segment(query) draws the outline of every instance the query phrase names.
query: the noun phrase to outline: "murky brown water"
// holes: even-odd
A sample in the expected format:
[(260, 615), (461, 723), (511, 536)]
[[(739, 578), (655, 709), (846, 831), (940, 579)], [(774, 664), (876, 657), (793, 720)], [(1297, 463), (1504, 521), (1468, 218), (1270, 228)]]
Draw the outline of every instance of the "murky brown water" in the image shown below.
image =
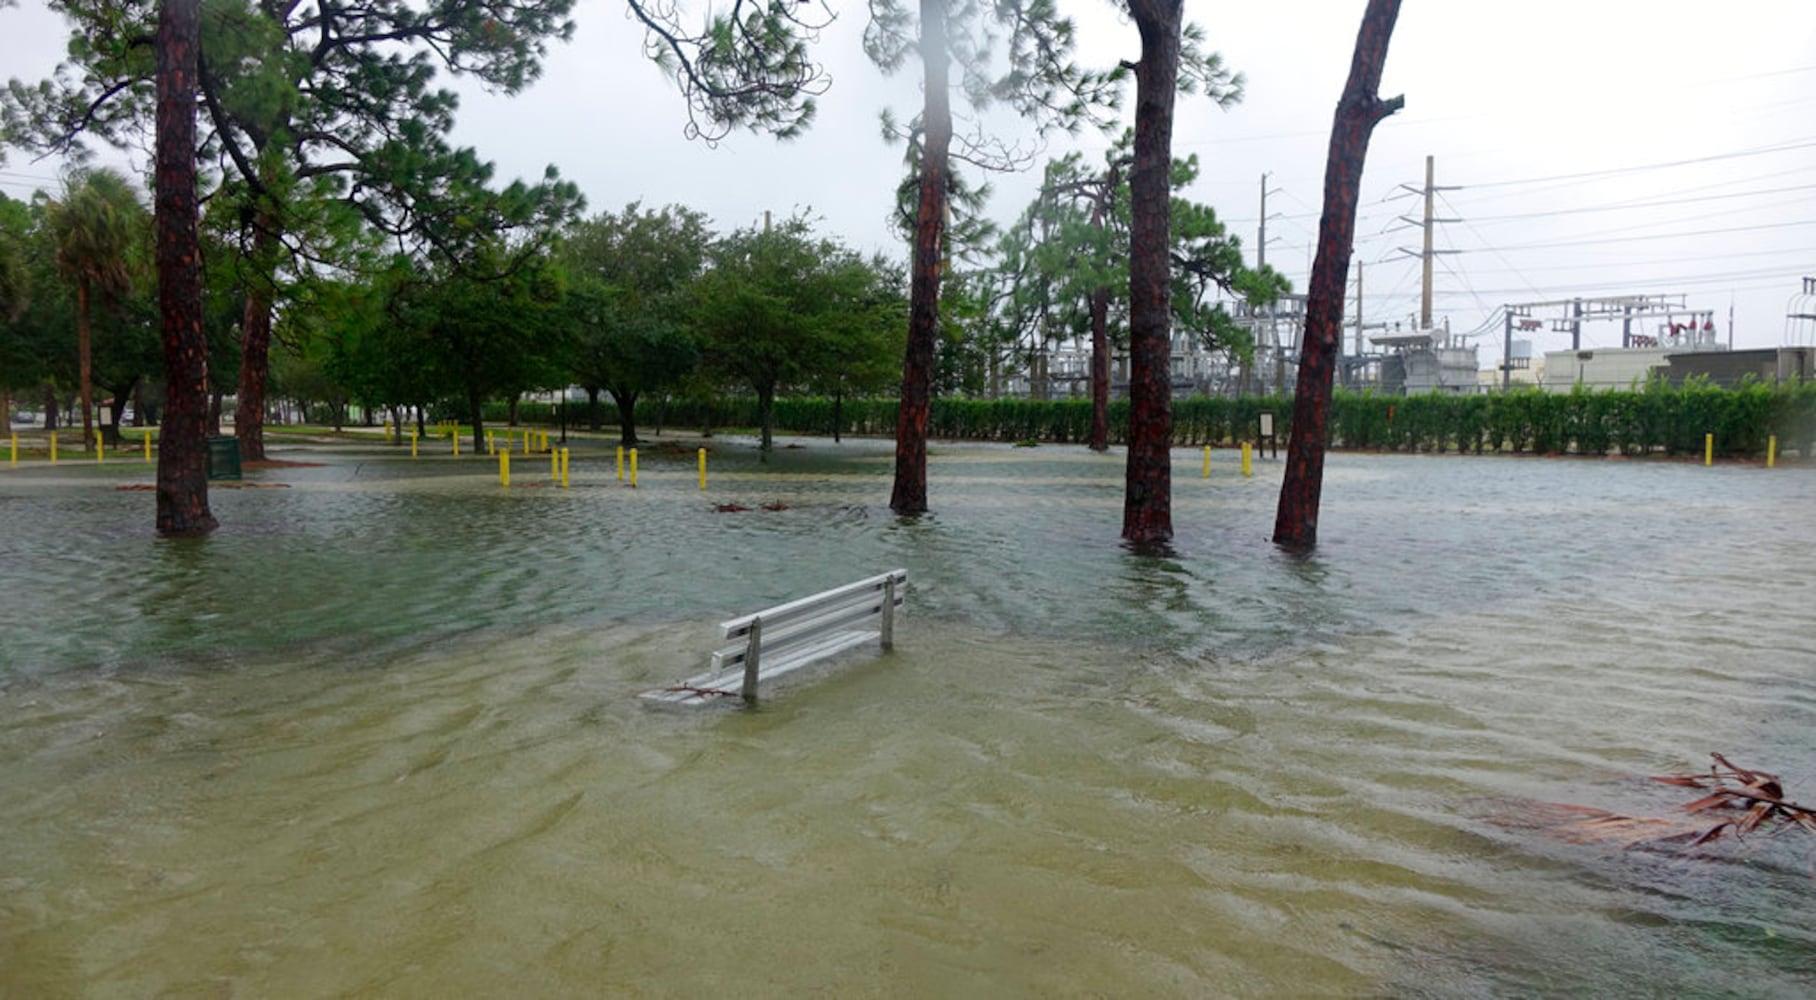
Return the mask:
[[(1816, 578), (1806, 554), (1816, 472), (1610, 462), (1336, 456), (1326, 488), (1325, 546), (1312, 561), (1281, 558), (1267, 543), (1278, 467), (1240, 481), (1227, 453), (1204, 483), (1195, 453), (1179, 455), (1176, 557), (1136, 558), (1117, 546), (1120, 462), (1071, 449), (938, 448), (930, 519), (901, 524), (886, 513), (887, 445), (813, 442), (762, 470), (723, 444), (703, 499), (688, 456), (646, 458), (642, 489), (620, 489), (605, 463), (576, 464), (576, 489), (496, 489), (482, 463), (398, 462), (359, 452), (323, 454), (326, 467), (254, 474), (290, 488), (216, 492), (223, 532), (199, 544), (150, 539), (150, 496), (112, 489), (144, 472), (40, 468), (0, 473), (0, 630), (0, 996), (649, 996), (1794, 995), (1816, 986), (1810, 842), (1754, 842), (1716, 862), (1570, 843), (1497, 820), (1529, 802), (1569, 802), (1660, 815), (1684, 798), (1639, 776), (1704, 767), (1711, 749), (1784, 774), (1793, 797), (1816, 798)], [(780, 690), (760, 710), (648, 711), (634, 692), (695, 670), (716, 620), (899, 564), (914, 586), (894, 656), (857, 659)], [(791, 507), (717, 515), (710, 501)]]

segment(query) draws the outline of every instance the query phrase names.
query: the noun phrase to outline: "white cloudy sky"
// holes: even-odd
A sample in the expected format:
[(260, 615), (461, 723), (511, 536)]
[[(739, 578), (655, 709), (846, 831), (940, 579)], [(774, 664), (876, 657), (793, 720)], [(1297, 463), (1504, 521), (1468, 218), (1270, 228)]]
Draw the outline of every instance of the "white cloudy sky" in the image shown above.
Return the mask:
[[(1681, 294), (1690, 309), (1712, 310), (1724, 336), (1731, 311), (1736, 347), (1784, 343), (1787, 308), (1816, 269), (1816, 4), (1806, 0), (1520, 0), (1410, 0), (1402, 10), (1386, 67), (1382, 96), (1405, 94), (1406, 110), (1376, 128), (1364, 178), (1356, 258), (1366, 269), (1363, 304), (1366, 322), (1406, 323), (1419, 310), (1418, 264), (1397, 249), (1417, 247), (1419, 234), (1395, 220), (1420, 209), (1398, 186), (1422, 183), (1425, 156), (1434, 156), (1441, 199), (1437, 247), (1462, 251), (1439, 258), (1434, 312), (1459, 332), (1494, 324), (1481, 346), (1485, 366), (1501, 354), (1497, 311), (1503, 303), (1631, 294)], [(914, 74), (885, 78), (866, 63), (857, 44), (866, 6), (829, 0), (840, 18), (819, 49), (835, 80), (812, 133), (791, 143), (739, 134), (713, 148), (682, 138), (683, 108), (671, 85), (640, 54), (640, 34), (616, 0), (580, 0), (576, 39), (552, 52), (541, 81), (515, 99), (467, 92), (457, 137), (497, 162), (502, 177), (536, 177), (548, 162), (579, 183), (594, 209), (677, 202), (705, 210), (723, 229), (807, 207), (855, 246), (903, 253), (884, 223), (902, 160), (878, 135), (875, 116), (885, 105), (909, 115), (919, 100)], [(1195, 97), (1180, 101), (1174, 149), (1203, 161), (1195, 197), (1216, 207), (1254, 254), (1262, 173), (1269, 174), (1269, 260), (1304, 289), (1315, 237), (1330, 116), (1345, 77), (1363, 0), (1194, 1), (1186, 10), (1248, 83), (1244, 104), (1226, 113)], [(47, 74), (61, 46), (62, 28), (35, 0), (0, 12), (0, 73), (29, 79)], [(1068, 0), (1061, 7), (1080, 22), (1083, 59), (1097, 64), (1138, 55), (1135, 33), (1108, 2)], [(0, 188), (18, 196), (54, 180), (54, 167), (16, 157), (0, 171)], [(997, 178), (993, 214), (1010, 219), (1033, 192), (1034, 175)], [(1586, 326), (1584, 346), (1618, 346), (1618, 324)], [(1536, 350), (1567, 348), (1568, 335), (1540, 332)], [(1808, 324), (1791, 338), (1816, 342)]]

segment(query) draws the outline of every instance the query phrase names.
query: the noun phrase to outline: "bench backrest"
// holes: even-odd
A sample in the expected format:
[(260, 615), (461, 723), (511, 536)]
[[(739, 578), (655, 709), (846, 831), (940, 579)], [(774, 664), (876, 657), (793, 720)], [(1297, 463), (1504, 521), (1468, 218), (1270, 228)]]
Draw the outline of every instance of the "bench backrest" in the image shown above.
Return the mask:
[(895, 612), (905, 604), (907, 570), (897, 569), (867, 579), (721, 623), (723, 646), (712, 654), (714, 669), (734, 669), (744, 664), (750, 652), (752, 630), (759, 631), (760, 658), (766, 662), (784, 661), (796, 652), (821, 644), (829, 634), (874, 627), (886, 648), (891, 642), (889, 631)]

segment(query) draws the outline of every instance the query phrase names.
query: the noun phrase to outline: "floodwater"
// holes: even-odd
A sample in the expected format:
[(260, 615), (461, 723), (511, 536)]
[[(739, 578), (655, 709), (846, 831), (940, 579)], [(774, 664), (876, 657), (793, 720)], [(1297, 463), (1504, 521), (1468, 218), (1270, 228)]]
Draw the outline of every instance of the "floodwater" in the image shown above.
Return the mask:
[[(1199, 452), (1177, 453), (1173, 556), (1136, 556), (1120, 547), (1121, 459), (1070, 448), (934, 447), (930, 517), (900, 522), (885, 509), (892, 461), (887, 443), (808, 441), (759, 468), (746, 441), (719, 439), (704, 494), (690, 454), (644, 454), (638, 490), (619, 485), (608, 454), (577, 452), (572, 490), (549, 488), (546, 462), (519, 459), (507, 492), (483, 458), (399, 460), (377, 447), (278, 451), (323, 466), (250, 471), (251, 488), (212, 492), (222, 530), (200, 542), (154, 539), (145, 464), (0, 467), (0, 988), (3, 997), (287, 996), (1213, 996), (1806, 995), (1816, 987), (1816, 840), (1802, 834), (1719, 843), (1706, 857), (1570, 841), (1525, 818), (1556, 802), (1665, 817), (1687, 797), (1644, 776), (1706, 768), (1710, 751), (1783, 775), (1792, 799), (1816, 800), (1816, 575), (1809, 558), (1816, 470), (1602, 460), (1336, 455), (1329, 464), (1320, 550), (1295, 560), (1268, 544), (1280, 463), (1242, 480), (1228, 451), (1202, 480)], [(652, 710), (635, 693), (699, 670), (717, 621), (900, 565), (911, 572), (909, 607), (891, 656), (855, 656), (778, 689), (757, 709)]]

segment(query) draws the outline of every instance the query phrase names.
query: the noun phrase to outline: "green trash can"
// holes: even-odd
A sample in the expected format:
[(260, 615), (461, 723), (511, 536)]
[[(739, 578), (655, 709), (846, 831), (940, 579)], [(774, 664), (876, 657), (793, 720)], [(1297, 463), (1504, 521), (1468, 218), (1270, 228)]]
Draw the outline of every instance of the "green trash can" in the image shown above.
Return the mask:
[(207, 440), (207, 474), (209, 479), (228, 479), (237, 480), (242, 478), (241, 461), (237, 438), (230, 436), (209, 436)]

